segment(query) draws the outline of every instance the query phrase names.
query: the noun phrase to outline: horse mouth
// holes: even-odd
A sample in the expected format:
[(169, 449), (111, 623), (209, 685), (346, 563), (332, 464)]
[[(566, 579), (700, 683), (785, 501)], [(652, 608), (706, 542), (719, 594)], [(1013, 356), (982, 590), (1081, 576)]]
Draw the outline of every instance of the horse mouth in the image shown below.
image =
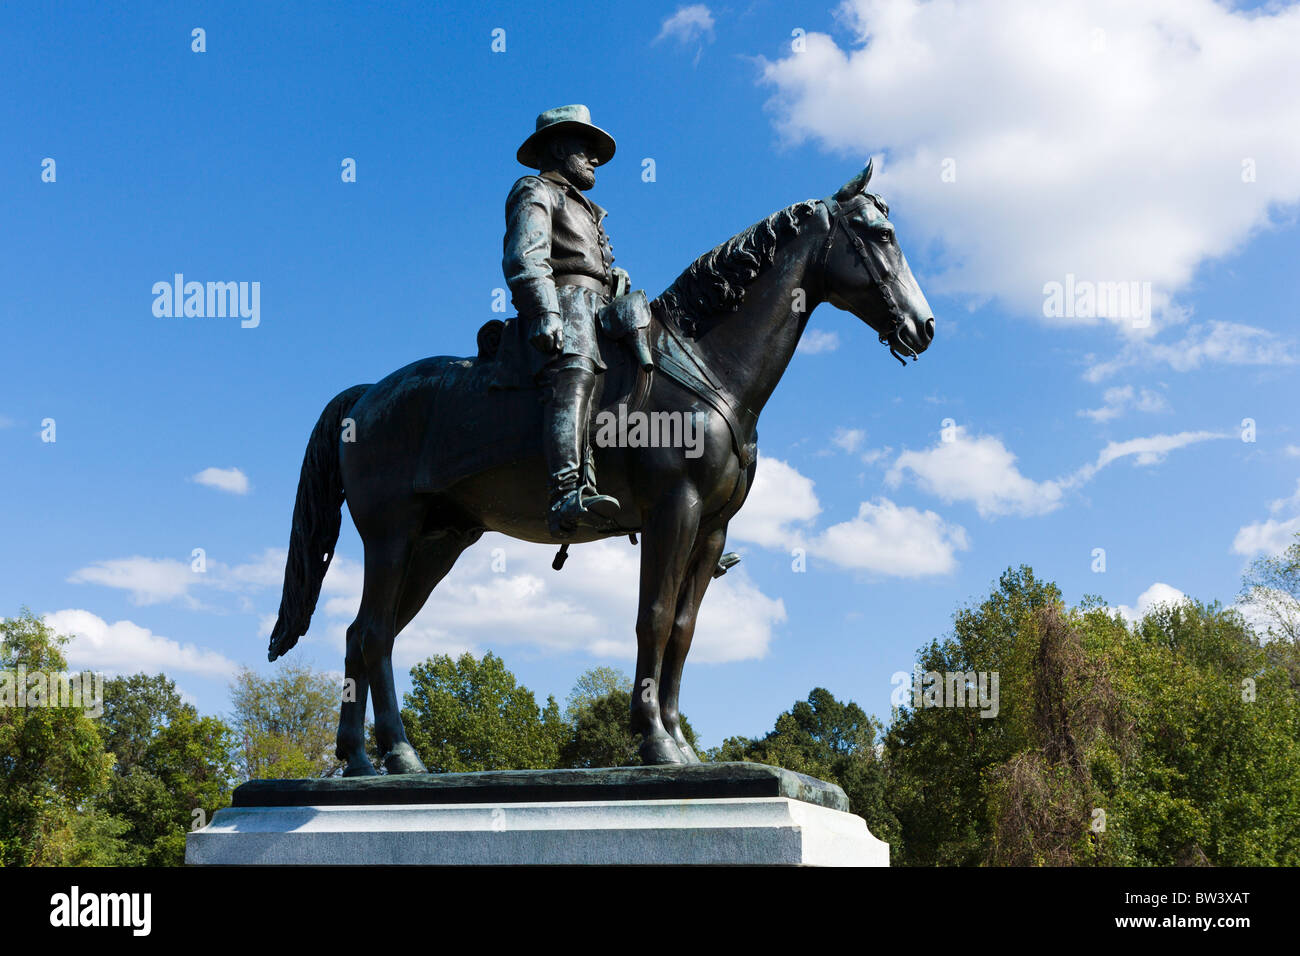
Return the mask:
[(917, 360), (920, 354), (925, 351), (933, 340), (934, 332), (934, 318), (928, 318), (921, 329), (915, 329), (914, 323), (907, 321), (901, 321), (886, 335), (881, 335), (881, 341), (889, 347), (891, 355), (906, 366), (906, 358), (911, 357), (913, 361)]

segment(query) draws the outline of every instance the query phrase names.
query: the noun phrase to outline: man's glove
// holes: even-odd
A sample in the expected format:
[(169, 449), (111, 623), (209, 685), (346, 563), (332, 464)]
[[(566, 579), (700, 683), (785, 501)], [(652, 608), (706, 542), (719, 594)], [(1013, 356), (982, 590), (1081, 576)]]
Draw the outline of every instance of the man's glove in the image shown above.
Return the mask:
[(616, 298), (629, 292), (631, 287), (629, 275), (627, 271), (619, 267), (615, 267), (611, 270), (613, 282), (612, 298)]
[(543, 354), (550, 355), (560, 352), (563, 342), (563, 325), (560, 314), (553, 312), (545, 312), (533, 319), (530, 328), (530, 343)]

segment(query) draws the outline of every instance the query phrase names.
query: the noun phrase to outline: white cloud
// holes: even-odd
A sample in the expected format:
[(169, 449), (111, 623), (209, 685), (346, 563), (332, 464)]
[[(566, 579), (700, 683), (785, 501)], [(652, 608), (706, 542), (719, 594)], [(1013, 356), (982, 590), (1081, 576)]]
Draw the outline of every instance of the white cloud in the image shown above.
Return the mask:
[(287, 552), (281, 549), (268, 548), (252, 561), (234, 565), (204, 558), (200, 572), (195, 559), (189, 562), (138, 556), (100, 561), (74, 571), (68, 579), (71, 583), (89, 583), (128, 591), (133, 604), (144, 605), (178, 602), (195, 609), (204, 607), (198, 596), (202, 593), (223, 592), (247, 595), (266, 588), (280, 588)]
[(787, 616), (783, 601), (765, 595), (742, 568), (733, 568), (722, 578), (712, 582), (701, 606), (695, 638), (692, 645), (691, 659), (703, 662), (719, 662), (765, 656), (774, 625), (785, 622)]
[(1142, 412), (1159, 412), (1168, 410), (1168, 404), (1162, 395), (1144, 387), (1137, 391), (1131, 384), (1126, 386), (1109, 388), (1103, 393), (1103, 404), (1100, 408), (1079, 410), (1079, 416), (1089, 418), (1098, 423), (1104, 423), (1120, 417), (1130, 409)]
[(832, 443), (847, 453), (853, 453), (861, 444), (865, 437), (865, 431), (858, 429), (852, 429), (838, 428), (832, 437)]
[[(1231, 550), (1235, 553), (1248, 557), (1253, 557), (1260, 554), (1271, 556), (1280, 553), (1296, 542), (1296, 534), (1300, 532), (1300, 513), (1288, 519), (1271, 518), (1242, 526), (1235, 535)], [(1284, 512), (1300, 512), (1300, 485), (1297, 480), (1296, 490), (1290, 496), (1273, 500), (1269, 505), (1269, 512), (1274, 515)]]
[(1131, 624), (1136, 624), (1159, 605), (1178, 605), (1188, 598), (1181, 590), (1161, 582), (1156, 582), (1140, 594), (1134, 607), (1120, 605), (1115, 609)]
[(709, 8), (701, 3), (679, 8), (673, 15), (663, 21), (660, 32), (657, 36), (655, 43), (670, 37), (683, 44), (687, 44), (702, 38), (712, 39), (715, 22)]
[(207, 677), (228, 677), (235, 673), (237, 666), (233, 661), (214, 651), (161, 636), (128, 620), (109, 623), (89, 611), (78, 609), (67, 609), (43, 615), (45, 622), (57, 633), (70, 635), (72, 639), (64, 649), (70, 668), (103, 671), (120, 674), (144, 673), (189, 673)]
[(885, 475), (889, 487), (900, 487), (909, 472), (922, 489), (946, 502), (970, 502), (984, 518), (1006, 515), (1035, 516), (1049, 513), (1062, 506), (1064, 493), (1091, 480), (1101, 469), (1124, 458), (1133, 457), (1137, 466), (1149, 466), (1159, 463), (1173, 450), (1206, 440), (1229, 437), (1222, 434), (1204, 431), (1156, 435), (1108, 443), (1095, 460), (1063, 478), (1037, 481), (1022, 475), (1015, 456), (997, 437), (986, 435), (971, 436), (963, 426), (956, 426), (949, 441), (940, 440), (934, 447), (920, 451), (903, 451)]
[(729, 540), (746, 541), (774, 550), (789, 551), (796, 547), (845, 569), (864, 570), (901, 577), (948, 573), (956, 567), (955, 552), (969, 547), (965, 531), (959, 526), (949, 524), (933, 512), (901, 507), (884, 497), (860, 504), (856, 517), (817, 532), (811, 523), (822, 512), (812, 481), (782, 460), (760, 456), (753, 490), (742, 509), (729, 526)]
[(1008, 515), (1031, 516), (1049, 513), (1060, 506), (1064, 489), (1063, 483), (1058, 481), (1035, 481), (1023, 475), (1016, 464), (1017, 458), (998, 438), (986, 435), (971, 437), (962, 426), (957, 426), (951, 441), (940, 441), (932, 448), (922, 451), (903, 451), (886, 475), (886, 484), (897, 488), (903, 481), (905, 472), (911, 472), (924, 490), (946, 502), (964, 501), (973, 503), (981, 517)]
[(854, 519), (831, 526), (810, 541), (809, 552), (845, 568), (866, 570), (899, 577), (913, 577), (948, 573), (956, 568), (955, 551), (969, 549), (969, 543), (963, 527), (947, 524), (937, 513), (897, 505), (888, 499), (881, 497), (871, 502), (862, 502)]
[(1115, 358), (1092, 364), (1084, 375), (1091, 382), (1101, 381), (1123, 368), (1138, 365), (1166, 365), (1177, 372), (1189, 371), (1206, 364), (1249, 365), (1288, 365), (1296, 363), (1291, 344), (1268, 331), (1239, 323), (1214, 321), (1190, 327), (1179, 341), (1164, 344), (1145, 340), (1127, 342)]
[(213, 467), (209, 467), (194, 475), (192, 480), (200, 484), (233, 494), (243, 495), (249, 493), (250, 485), (247, 476), (238, 468), (221, 469)]
[(839, 347), (840, 342), (838, 333), (834, 331), (826, 331), (815, 329), (807, 329), (801, 338), (795, 352), (811, 355), (834, 351)]
[(1300, 481), (1298, 479), (1296, 489), (1289, 497), (1277, 499), (1271, 502), (1269, 506), (1270, 512), (1275, 513), (1288, 509), (1300, 509)]
[[(775, 90), (769, 105), (776, 127), (788, 143), (812, 140), (855, 159), (887, 153), (875, 184), (907, 223), (904, 246), (939, 245), (943, 269), (922, 279), (926, 290), (999, 301), (1041, 319), (1044, 284), (1071, 274), (1088, 281), (1150, 281), (1153, 304), (1162, 321), (1143, 329), (1118, 318), (1113, 326), (1127, 337), (1148, 338), (1168, 319), (1185, 317), (1169, 303), (1205, 260), (1230, 254), (1271, 221), (1271, 211), (1300, 199), (1300, 123), (1291, 121), (1287, 105), (1299, 101), (1300, 6), (1239, 11), (1210, 0), (963, 0), (850, 0), (839, 7), (840, 19), (854, 36), (843, 48), (826, 34), (808, 33), (805, 50), (762, 63), (761, 81)], [(1183, 367), (1209, 360), (1231, 361), (1234, 354), (1206, 344), (1197, 355), (1176, 358)], [(956, 179), (941, 179), (948, 159)], [(1251, 335), (1238, 325), (1227, 339)]]
[[(436, 653), (458, 654), (466, 651), (514, 645), (557, 651), (584, 651), (597, 656), (634, 657), (639, 551), (620, 539), (575, 547), (562, 574), (550, 569), (554, 548), (499, 539), (491, 547), (481, 544), (467, 551), (435, 592), (435, 597), (404, 631), (398, 648), (405, 666)], [(184, 561), (136, 557), (98, 562), (74, 573), (69, 581), (104, 585), (126, 591), (135, 604), (173, 603), (206, 610), (217, 593), (237, 595), (241, 610), (254, 611), (279, 595), (286, 552), (270, 547), (253, 560), (232, 566), (209, 559), (206, 573), (197, 573)], [(734, 569), (709, 587), (692, 656), (696, 660), (732, 660), (764, 656), (776, 625), (785, 619), (784, 604), (763, 594), (742, 570)], [(341, 653), (347, 629), (359, 607), (365, 572), (361, 563), (338, 554), (323, 583), (312, 639), (327, 638)], [(492, 547), (503, 548), (509, 573), (492, 571)], [(277, 616), (273, 613), (260, 613), (260, 636), (268, 636)], [(725, 621), (720, 618), (721, 609), (729, 609)]]
[(1300, 532), (1300, 516), (1285, 520), (1268, 519), (1241, 527), (1235, 535), (1232, 547), (1234, 553), (1250, 557), (1258, 554), (1273, 555), (1280, 553), (1295, 542), (1295, 535)]
[[(574, 547), (562, 572), (550, 568), (555, 548), (490, 535), (466, 552), (394, 644), (394, 661), (404, 668), (435, 654), (480, 653), (510, 647), (529, 647), (551, 652), (579, 652), (634, 662), (640, 552), (624, 539), (608, 539)], [(783, 602), (763, 594), (742, 568), (735, 568), (711, 583), (702, 605), (691, 655), (692, 661), (717, 662), (764, 658), (776, 626), (786, 618)], [(312, 638), (324, 632), (332, 645), (342, 654), (346, 629), (359, 608), (363, 574), (361, 564), (340, 555), (332, 565), (323, 587), (324, 597)]]
[(223, 590), (253, 591), (265, 588), (274, 588), (278, 590), (282, 585), (288, 550), (281, 548), (267, 548), (251, 561), (231, 566), (218, 562), (209, 562), (209, 581)]
[(89, 583), (129, 591), (133, 602), (138, 605), (148, 605), (188, 599), (190, 589), (196, 585), (198, 578), (189, 563), (167, 559), (155, 559), (138, 556), (101, 561), (75, 571), (68, 579), (70, 583)]
[(1233, 437), (1225, 434), (1206, 431), (1188, 431), (1175, 434), (1162, 434), (1132, 439), (1120, 442), (1109, 442), (1101, 452), (1094, 465), (1085, 467), (1078, 472), (1076, 480), (1087, 480), (1104, 467), (1123, 458), (1134, 457), (1136, 466), (1149, 466), (1163, 462), (1170, 451), (1205, 441)]
[(795, 546), (790, 542), (803, 539), (799, 526), (806, 526), (822, 511), (812, 481), (782, 460), (760, 455), (753, 487), (743, 507), (728, 525), (729, 540), (751, 542), (767, 548), (782, 549)]

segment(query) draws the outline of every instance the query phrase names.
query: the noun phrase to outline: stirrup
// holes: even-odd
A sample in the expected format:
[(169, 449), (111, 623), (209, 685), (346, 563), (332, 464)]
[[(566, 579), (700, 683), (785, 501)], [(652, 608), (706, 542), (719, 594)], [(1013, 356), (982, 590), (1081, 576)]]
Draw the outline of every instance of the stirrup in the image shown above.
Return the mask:
[(568, 492), (552, 504), (548, 514), (548, 525), (553, 535), (563, 538), (571, 537), (579, 525), (607, 531), (617, 527), (616, 522), (620, 509), (618, 499), (604, 495), (591, 495), (584, 498), (580, 487)]
[(616, 497), (600, 494), (591, 494), (580, 499), (583, 510), (609, 521), (613, 521), (617, 519), (621, 510), (621, 505)]

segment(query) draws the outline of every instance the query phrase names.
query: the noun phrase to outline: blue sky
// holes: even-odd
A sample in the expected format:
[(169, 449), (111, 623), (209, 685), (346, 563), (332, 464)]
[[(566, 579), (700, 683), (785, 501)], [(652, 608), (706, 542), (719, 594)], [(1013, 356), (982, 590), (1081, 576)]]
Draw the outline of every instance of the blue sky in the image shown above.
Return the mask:
[[(825, 305), (760, 422), (760, 479), (729, 543), (745, 560), (709, 592), (681, 703), (706, 743), (769, 730), (777, 714), (818, 684), (887, 717), (892, 676), (1009, 566), (1027, 562), (1075, 600), (1090, 592), (1127, 609), (1179, 593), (1232, 603), (1245, 565), (1300, 530), (1300, 434), (1296, 427), (1297, 202), (1300, 198), (1300, 83), (1291, 61), (1300, 39), (1296, 7), (1243, 12), (1210, 3), (851, 3), (567, 5), (568, 20), (536, 5), (275, 4), (6, 5), (0, 15), (3, 344), (0, 373), (0, 615), (27, 605), (73, 635), (72, 662), (114, 671), (164, 668), (205, 712), (225, 712), (233, 667), (263, 670), (303, 445), (326, 400), (426, 354), (468, 354), (499, 286), (504, 196), (523, 170), (513, 156), (541, 109), (582, 101), (619, 144), (595, 186), (621, 266), (655, 295), (695, 256), (781, 206), (832, 192), (870, 156), (910, 263), (936, 314), (937, 340), (920, 362), (901, 370), (860, 322)], [(579, 673), (598, 664), (632, 670), (636, 551), (624, 540), (576, 549), (564, 573), (549, 571), (550, 550), (485, 536), (396, 643), (401, 672), (429, 653), (494, 650), (534, 692), (565, 697)], [(348, 521), (311, 633), (293, 655), (322, 669), (341, 667), (341, 638), (358, 600), (361, 545)], [(260, 321), (155, 317), (151, 287), (180, 271), (190, 279), (260, 282)], [(1149, 282), (1150, 312), (1116, 317), (1044, 316), (1044, 286), (1072, 276), (1085, 282)], [(357, 182), (340, 180), (345, 157), (357, 161)], [(792, 571), (792, 548), (808, 552), (807, 571)], [(206, 30), (206, 52), (191, 51), (193, 28)], [(193, 549), (204, 549), (206, 573), (191, 571)], [(505, 52), (492, 52), (493, 29), (505, 29)]]

